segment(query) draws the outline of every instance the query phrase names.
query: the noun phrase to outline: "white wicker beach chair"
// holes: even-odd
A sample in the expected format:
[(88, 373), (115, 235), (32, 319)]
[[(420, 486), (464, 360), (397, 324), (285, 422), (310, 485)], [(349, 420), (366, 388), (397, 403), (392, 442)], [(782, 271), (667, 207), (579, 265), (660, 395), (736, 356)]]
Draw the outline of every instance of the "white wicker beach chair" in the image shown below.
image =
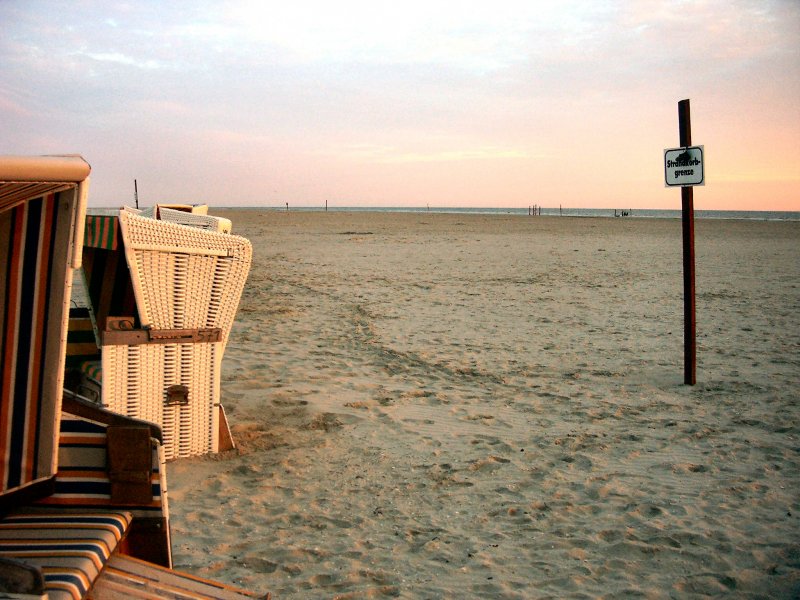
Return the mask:
[(143, 209), (140, 214), (147, 217), (195, 227), (221, 233), (231, 233), (232, 225), (230, 220), (222, 217), (207, 215), (207, 205), (168, 205), (158, 204), (153, 207)]
[(230, 233), (232, 226), (231, 221), (225, 218), (216, 216), (199, 214), (172, 209), (165, 207), (158, 207), (159, 218), (163, 220), (223, 233)]
[(251, 262), (252, 248), (247, 239), (145, 217), (123, 208), (118, 217), (136, 303), (138, 324), (129, 318), (107, 318), (102, 336), (102, 403), (114, 412), (158, 423), (162, 428), (167, 459), (219, 451), (220, 428), (228, 430), (220, 404), (221, 361)]

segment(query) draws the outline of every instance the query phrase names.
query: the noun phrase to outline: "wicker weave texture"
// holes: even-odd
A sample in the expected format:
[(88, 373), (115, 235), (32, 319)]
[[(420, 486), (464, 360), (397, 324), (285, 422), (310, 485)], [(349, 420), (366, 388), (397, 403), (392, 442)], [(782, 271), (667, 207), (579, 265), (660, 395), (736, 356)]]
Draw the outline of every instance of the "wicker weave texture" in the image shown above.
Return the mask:
[(221, 217), (191, 213), (164, 207), (160, 207), (158, 212), (161, 220), (185, 225), (212, 231), (224, 233), (230, 233), (231, 229), (231, 221)]
[[(181, 458), (218, 451), (218, 403), (220, 388), (221, 361), (223, 350), (221, 342), (210, 343), (164, 344), (120, 346), (103, 346), (103, 373), (102, 402), (111, 411), (156, 423), (162, 428), (164, 453), (167, 459)], [(185, 385), (188, 389), (188, 404), (168, 404), (167, 390), (171, 385)]]
[(223, 331), (223, 344), (227, 341), (252, 260), (252, 245), (244, 238), (147, 218), (122, 210), (120, 216), (127, 260), (130, 270), (142, 325), (162, 329), (220, 327)]

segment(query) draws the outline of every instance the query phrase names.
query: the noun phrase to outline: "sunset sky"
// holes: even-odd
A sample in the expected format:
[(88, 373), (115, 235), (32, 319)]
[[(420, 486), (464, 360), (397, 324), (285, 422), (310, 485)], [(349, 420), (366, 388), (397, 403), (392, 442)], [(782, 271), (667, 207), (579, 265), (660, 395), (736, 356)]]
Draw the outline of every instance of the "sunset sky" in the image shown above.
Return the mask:
[(133, 204), (133, 179), (138, 180), (140, 202), (203, 202), (219, 206), (265, 205), (402, 206), (680, 208), (680, 192), (663, 186), (663, 149), (678, 146), (677, 101), (691, 98), (693, 143), (706, 146), (706, 186), (694, 190), (697, 209), (800, 210), (800, 4), (797, 0), (601, 1), (350, 1), (139, 1), (135, 2), (0, 0), (0, 154), (80, 153), (92, 164), (91, 206)]

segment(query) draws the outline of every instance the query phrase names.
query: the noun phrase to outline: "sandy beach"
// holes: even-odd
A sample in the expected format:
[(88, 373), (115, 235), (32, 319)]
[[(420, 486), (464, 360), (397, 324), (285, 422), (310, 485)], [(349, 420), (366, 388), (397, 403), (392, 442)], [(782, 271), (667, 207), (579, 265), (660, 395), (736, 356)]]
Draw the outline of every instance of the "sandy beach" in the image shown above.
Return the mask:
[(233, 221), (235, 232), (254, 242), (254, 262), (223, 364), (223, 399), (239, 449), (221, 455), (169, 463), (169, 495), (176, 568), (274, 594), (275, 598), (690, 598), (695, 597), (800, 598), (800, 222), (697, 221), (698, 385), (683, 386), (683, 342), (681, 232), (679, 220), (539, 217), (463, 214), (215, 211)]

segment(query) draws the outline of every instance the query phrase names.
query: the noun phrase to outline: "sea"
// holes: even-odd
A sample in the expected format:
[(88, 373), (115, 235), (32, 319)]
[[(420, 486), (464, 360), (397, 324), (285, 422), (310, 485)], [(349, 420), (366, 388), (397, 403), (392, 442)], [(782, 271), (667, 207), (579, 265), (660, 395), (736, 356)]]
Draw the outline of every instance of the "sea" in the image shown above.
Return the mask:
[[(532, 216), (532, 208), (460, 207), (413, 206), (407, 207), (389, 207), (339, 206), (335, 207), (290, 205), (274, 206), (218, 206), (211, 204), (211, 212), (218, 208), (249, 211), (251, 210), (284, 212), (288, 210), (302, 212), (375, 212), (398, 213), (427, 213), (499, 215), (509, 215)], [(654, 209), (614, 209), (592, 208), (550, 208), (542, 207), (536, 211), (542, 216), (584, 217), (589, 218), (639, 218), (682, 219), (682, 210)], [(800, 221), (800, 211), (746, 211), (724, 210), (694, 210), (694, 219), (716, 219), (770, 221)], [(98, 207), (89, 207), (86, 212), (91, 215), (115, 215), (119, 208)]]
[[(302, 211), (313, 212), (371, 212), (438, 213), (453, 214), (512, 215), (531, 216), (532, 212), (531, 208), (492, 208), (419, 206), (415, 207), (349, 207), (289, 206), (284, 205), (268, 207), (224, 207), (239, 210)], [(682, 219), (682, 210), (654, 209), (551, 208), (543, 207), (536, 212), (542, 216), (582, 217), (591, 218), (639, 218)], [(694, 210), (695, 219), (756, 220), (760, 221), (800, 221), (800, 211), (747, 211), (725, 210)]]

